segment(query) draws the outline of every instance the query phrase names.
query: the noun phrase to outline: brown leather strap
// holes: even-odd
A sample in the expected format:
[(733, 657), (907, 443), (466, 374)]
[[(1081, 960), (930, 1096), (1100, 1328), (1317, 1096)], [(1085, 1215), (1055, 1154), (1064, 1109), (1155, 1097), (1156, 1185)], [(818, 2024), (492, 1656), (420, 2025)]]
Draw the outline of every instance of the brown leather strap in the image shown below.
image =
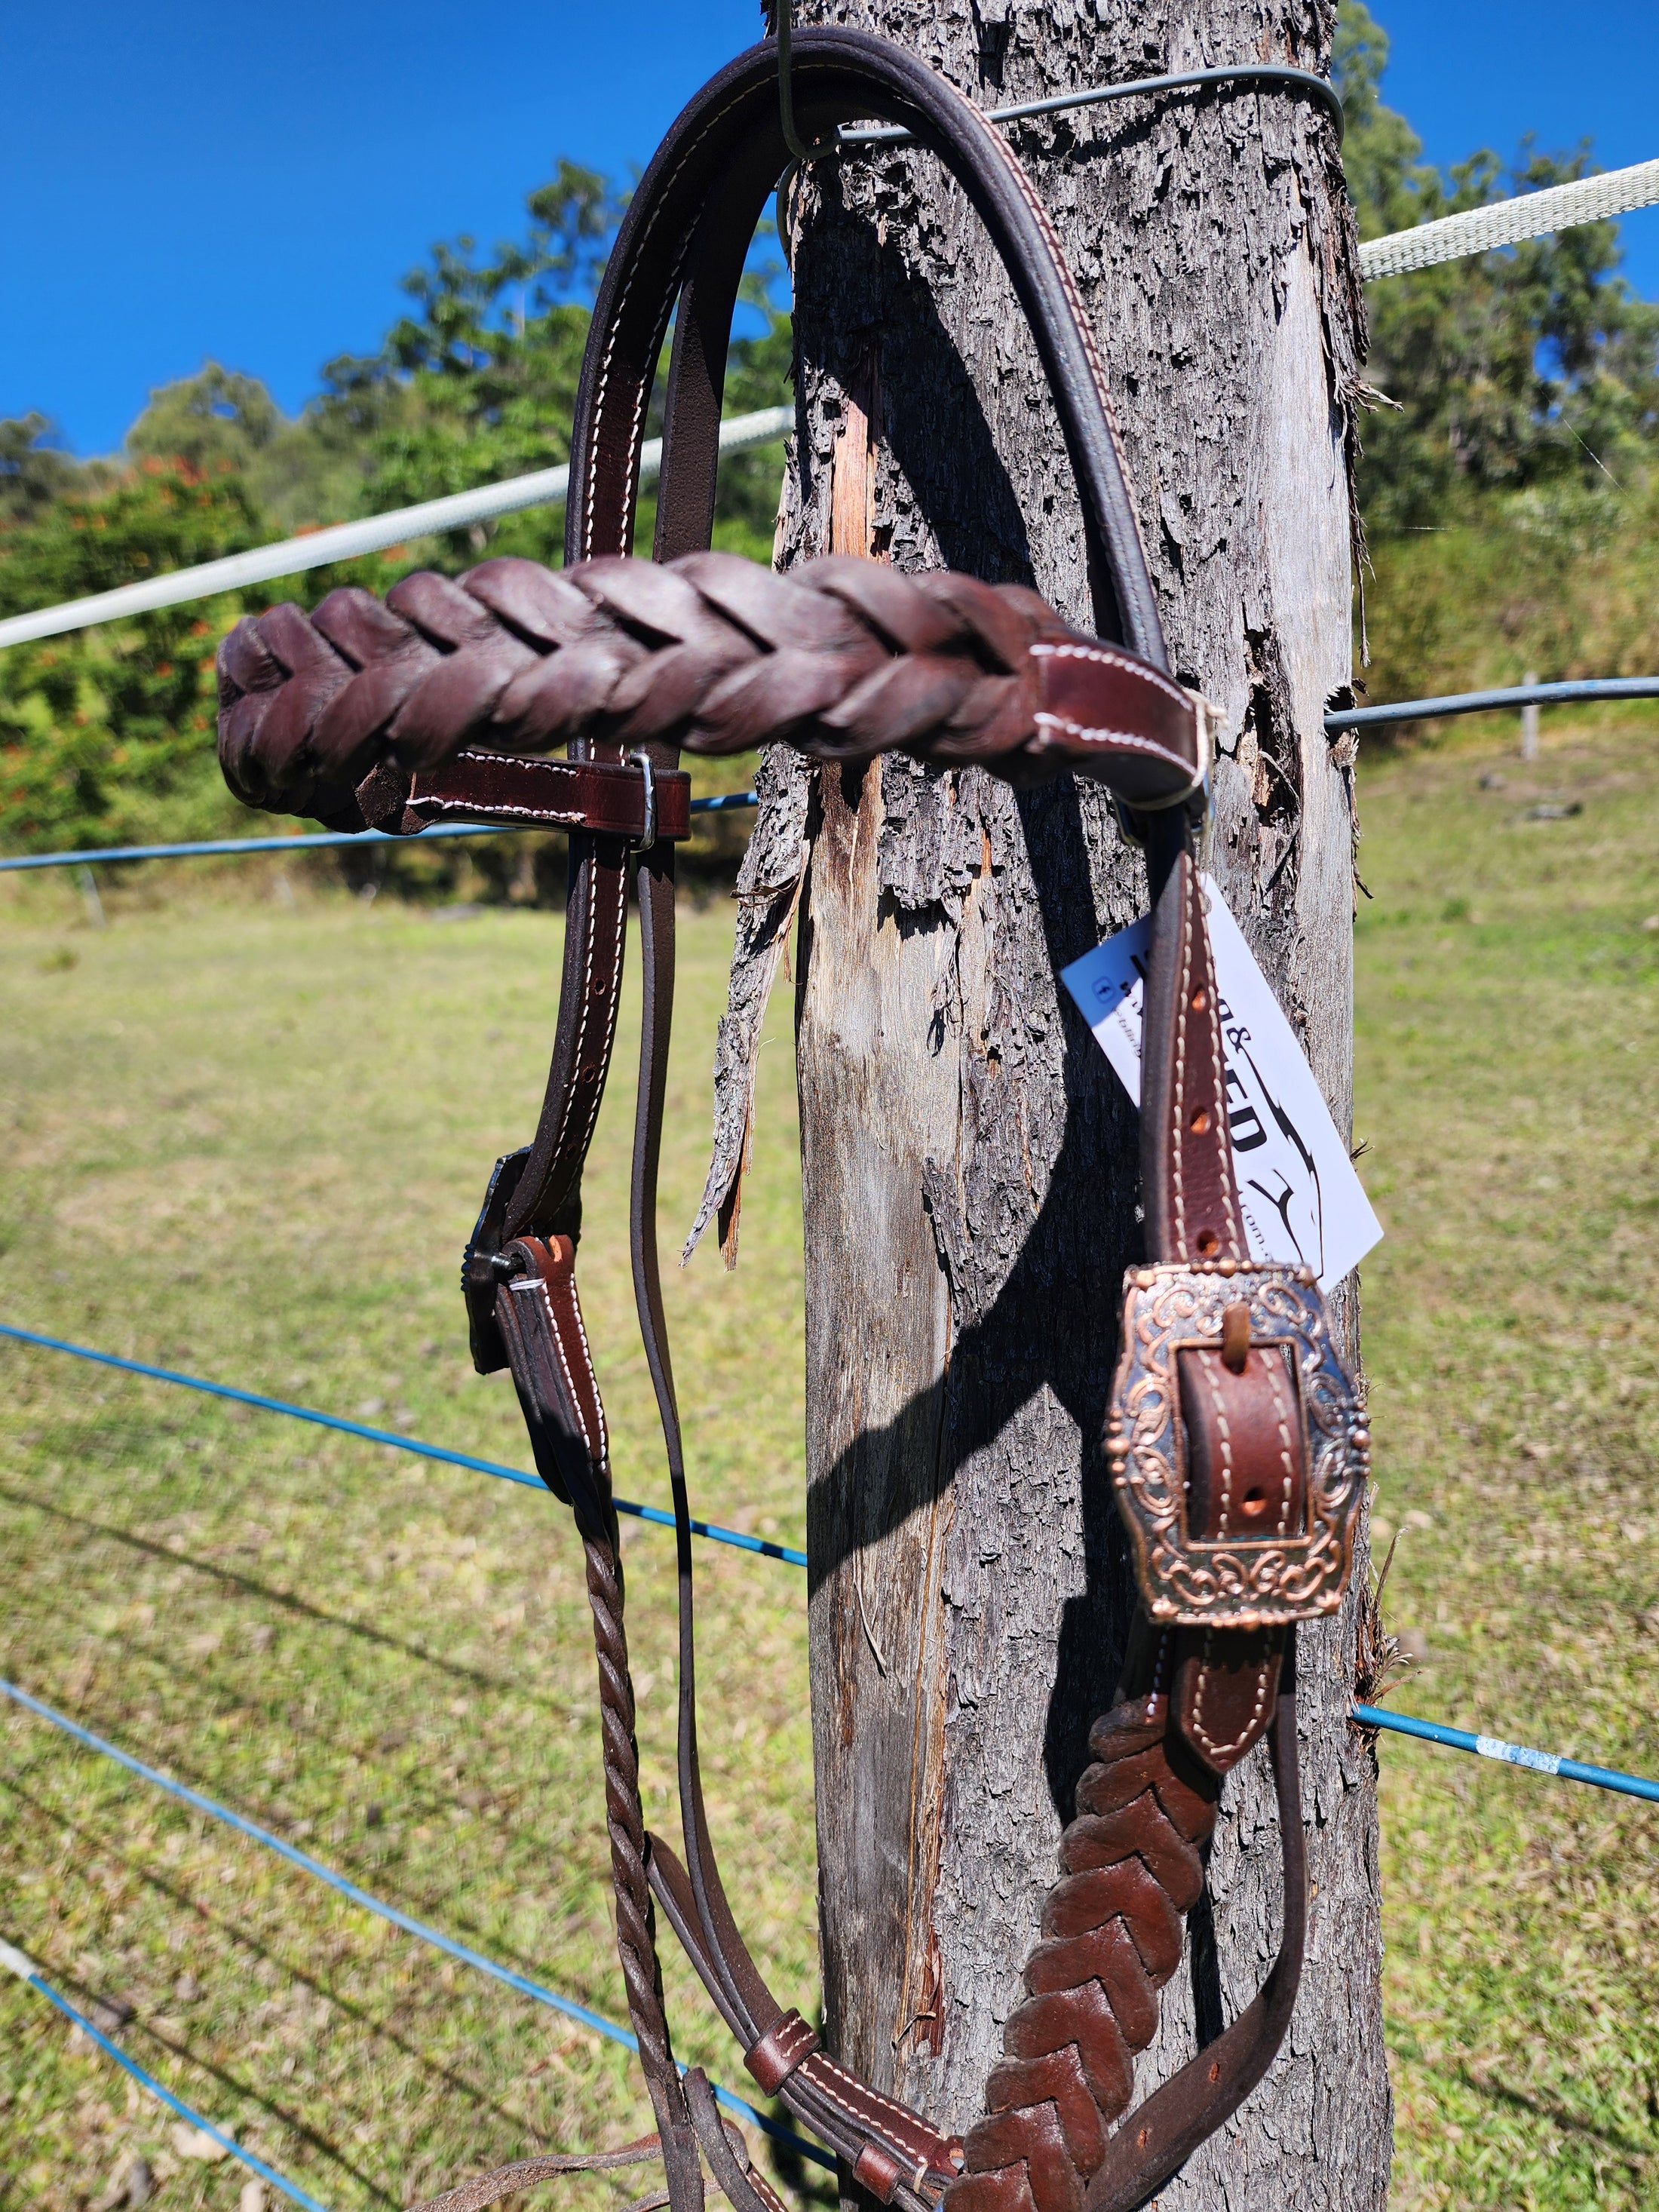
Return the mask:
[[(440, 2196), (420, 2202), (410, 2212), (479, 2212), (505, 2197), (529, 2191), (540, 2183), (564, 2174), (610, 2171), (649, 2162), (661, 2156), (660, 2139), (654, 2133), (609, 2152), (582, 2154), (552, 2154), (514, 2163), (473, 2179)], [(666, 2201), (663, 2196), (655, 2193), (628, 2208), (628, 2212), (645, 2212), (646, 2205)]]
[(1200, 873), (1184, 822), (1173, 812), (1146, 824), (1152, 901), (1152, 928), (1143, 1021), (1140, 1142), (1147, 1256), (1160, 1261), (1248, 1260), (1250, 1253), (1234, 1185), (1226, 1108), (1221, 1008), (1205, 915)]
[(439, 822), (516, 824), (527, 830), (585, 830), (640, 844), (685, 839), (690, 833), (690, 778), (678, 771), (645, 771), (636, 760), (625, 764), (507, 755), (465, 747), (436, 768), (405, 777), (388, 758), (358, 787), (357, 802), (370, 825), (397, 835), (412, 836)]
[(1237, 2109), (1270, 2065), (1290, 2020), (1304, 1943), (1305, 1869), (1296, 1760), (1293, 1686), (1287, 1672), (1271, 1736), (1285, 1866), (1285, 1936), (1262, 1990), (1230, 2027), (1112, 2131), (1130, 2102), (1133, 2057), (1151, 2041), (1158, 2021), (1158, 1993), (1182, 1958), (1182, 1921), (1203, 1889), (1203, 1862), (1218, 1806), (1219, 1776), (1193, 1756), (1170, 1718), (1178, 1635), (1143, 1641), (1135, 1691), (1094, 1726), (1090, 1741), (1097, 1759), (1077, 1787), (1078, 1815), (1060, 1838), (1061, 1875), (1044, 1907), (1044, 1938), (1025, 1966), (1026, 1996), (1004, 2030), (1005, 2059), (987, 2084), (988, 2116), (965, 2138), (967, 2173), (948, 2193), (950, 2212), (1133, 2212)]
[[(779, 121), (776, 47), (769, 40), (742, 53), (702, 89), (672, 125), (633, 196), (600, 291), (577, 405), (581, 434), (573, 443), (566, 560), (629, 550), (626, 523), (610, 503), (605, 488), (636, 484), (644, 406), (664, 330), (689, 269), (702, 373), (689, 379), (675, 428), (706, 437), (713, 417), (691, 400), (718, 391), (737, 280), (759, 216), (791, 157)], [(833, 29), (799, 32), (793, 40), (792, 81), (798, 127), (812, 138), (870, 116), (901, 124), (944, 161), (975, 205), (1009, 271), (1042, 361), (1081, 496), (1103, 636), (1121, 636), (1142, 659), (1167, 668), (1167, 655), (1097, 348), (1047, 214), (1009, 144), (981, 113), (918, 58), (866, 33)], [(685, 501), (663, 556), (708, 540), (698, 504), (712, 478), (712, 456), (685, 478)]]
[(661, 1294), (655, 1224), (658, 1167), (675, 977), (672, 853), (643, 858), (637, 878), (643, 994), (641, 1054), (632, 1181), (630, 1242), (642, 1338), (659, 1402), (675, 1509), (679, 1597), (678, 1778), (688, 1872), (659, 1838), (649, 1838), (650, 1885), (760, 2084), (854, 2166), (874, 2155), (887, 2185), (876, 2193), (920, 2212), (923, 2188), (939, 2188), (957, 2170), (957, 2146), (904, 2106), (870, 2088), (823, 2054), (798, 2013), (786, 2012), (756, 1969), (726, 1897), (708, 1829), (698, 1758), (694, 1590), (689, 1491)]
[(501, 1255), (495, 1321), (509, 1361), (538, 1470), (556, 1492), (573, 1505), (583, 1547), (599, 1681), (606, 1808), (619, 1954), (641, 2063), (655, 2112), (669, 2187), (677, 2212), (698, 2212), (703, 2194), (692, 2120), (676, 2067), (663, 2007), (639, 1788), (634, 1702), (624, 1623), (624, 1582), (611, 1483), (607, 1432), (574, 1279), (574, 1245), (569, 1237), (514, 1239)]

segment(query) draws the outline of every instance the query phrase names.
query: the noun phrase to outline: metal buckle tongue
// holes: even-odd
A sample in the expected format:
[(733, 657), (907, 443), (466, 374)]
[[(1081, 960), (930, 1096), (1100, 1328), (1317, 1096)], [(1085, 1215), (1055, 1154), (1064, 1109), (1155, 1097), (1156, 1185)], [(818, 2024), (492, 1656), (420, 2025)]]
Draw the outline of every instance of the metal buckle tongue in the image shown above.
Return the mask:
[(1222, 1261), (1193, 1266), (1164, 1264), (1132, 1269), (1126, 1277), (1122, 1331), (1106, 1439), (1110, 1472), (1133, 1548), (1143, 1602), (1154, 1623), (1254, 1630), (1327, 1613), (1337, 1608), (1351, 1571), (1355, 1530), (1370, 1468), (1369, 1438), (1353, 1383), (1332, 1346), (1325, 1307), (1311, 1269)]

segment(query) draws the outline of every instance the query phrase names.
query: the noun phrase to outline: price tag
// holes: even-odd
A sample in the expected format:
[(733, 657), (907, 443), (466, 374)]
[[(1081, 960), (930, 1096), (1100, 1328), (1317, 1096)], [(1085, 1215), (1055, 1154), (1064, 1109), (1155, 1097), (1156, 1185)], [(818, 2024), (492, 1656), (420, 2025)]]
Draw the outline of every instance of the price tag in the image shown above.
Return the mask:
[[(1227, 1105), (1236, 1178), (1251, 1256), (1258, 1261), (1310, 1265), (1328, 1292), (1383, 1235), (1299, 1044), (1212, 878), (1203, 878), (1220, 1001)], [(1061, 978), (1133, 1102), (1139, 1103), (1143, 996), (1151, 918), (1144, 917), (1063, 970)]]

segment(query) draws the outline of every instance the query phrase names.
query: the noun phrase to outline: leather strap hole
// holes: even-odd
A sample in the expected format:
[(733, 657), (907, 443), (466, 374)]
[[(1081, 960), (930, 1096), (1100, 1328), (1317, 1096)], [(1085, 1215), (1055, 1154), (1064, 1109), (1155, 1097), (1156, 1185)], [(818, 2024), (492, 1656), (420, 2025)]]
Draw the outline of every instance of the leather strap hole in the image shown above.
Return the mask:
[(1207, 2077), (1212, 2085), (1219, 2080), (1221, 2069), (1219, 2063), (1212, 2061), (1207, 2070)]
[(1219, 1250), (1220, 1240), (1215, 1230), (1206, 1228), (1199, 1232), (1196, 1240), (1196, 1249), (1200, 1257), (1212, 1258)]
[(1207, 991), (1201, 988), (1192, 994), (1189, 1002), (1190, 1008), (1194, 1012), (1201, 1013), (1206, 1010), (1208, 1005)]
[(1267, 1501), (1265, 1492), (1259, 1488), (1253, 1487), (1246, 1492), (1240, 1502), (1240, 1509), (1243, 1515), (1250, 1518), (1257, 1518), (1266, 1510)]
[(1211, 1118), (1207, 1109), (1200, 1107), (1193, 1115), (1189, 1125), (1192, 1133), (1201, 1135), (1209, 1130)]

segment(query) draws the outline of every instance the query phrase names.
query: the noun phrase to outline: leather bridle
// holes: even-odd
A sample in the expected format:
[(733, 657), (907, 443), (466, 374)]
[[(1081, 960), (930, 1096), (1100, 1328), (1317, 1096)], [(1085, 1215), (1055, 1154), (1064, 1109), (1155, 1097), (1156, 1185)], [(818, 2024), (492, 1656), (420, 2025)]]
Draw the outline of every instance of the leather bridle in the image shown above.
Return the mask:
[[(573, 1510), (584, 1547), (600, 1677), (607, 1810), (620, 1954), (675, 2212), (697, 2212), (701, 2152), (738, 2212), (775, 2212), (777, 2200), (722, 2127), (701, 2071), (678, 2072), (663, 2013), (652, 1902), (665, 1912), (760, 2086), (835, 2149), (858, 2183), (914, 2212), (1124, 2212), (1141, 2202), (1230, 2116), (1267, 2069), (1287, 2027), (1302, 1963), (1306, 1893), (1294, 1712), (1294, 1625), (1340, 1601), (1366, 1469), (1367, 1437), (1308, 1273), (1252, 1263), (1231, 1173), (1221, 1018), (1192, 836), (1206, 765), (1206, 709), (1173, 681), (1098, 356), (1054, 234), (1018, 161), (975, 108), (911, 56), (860, 33), (821, 30), (793, 41), (794, 112), (809, 137), (872, 116), (903, 125), (944, 161), (979, 211), (1012, 278), (1046, 369), (1082, 500), (1101, 638), (1073, 632), (1030, 591), (831, 559), (780, 578), (708, 547), (726, 352), (748, 240), (787, 156), (779, 125), (775, 47), (758, 46), (720, 73), (676, 122), (631, 201), (597, 302), (577, 402), (563, 572), (492, 560), (458, 580), (412, 575), (380, 602), (356, 590), (243, 622), (222, 648), (221, 757), (232, 787), (250, 802), (413, 833), (436, 818), (563, 825), (571, 836), (568, 917), (557, 1033), (534, 1142), (497, 1164), (463, 1268), (475, 1364), (511, 1370), (540, 1474)], [(698, 1769), (690, 1503), (658, 1270), (655, 1192), (674, 980), (675, 843), (690, 826), (680, 750), (736, 751), (769, 738), (837, 762), (896, 749), (1028, 781), (1066, 769), (1106, 782), (1146, 849), (1153, 922), (1144, 1018), (1141, 1160), (1147, 1262), (1129, 1273), (1106, 1451), (1134, 1546), (1142, 1601), (1115, 1703), (1091, 1731), (1092, 1753), (981, 2118), (958, 2139), (848, 2074), (765, 1986), (737, 1929), (712, 1848)], [(575, 1292), (581, 1174), (615, 1040), (632, 850), (645, 987), (630, 1212), (637, 1310), (665, 1435), (678, 1534), (683, 1861), (643, 1827), (605, 1417)], [(1122, 2120), (1203, 1875), (1224, 1776), (1266, 1735), (1276, 1778), (1285, 1878), (1282, 1946), (1260, 1993), (1227, 2029)], [(653, 565), (629, 561), (641, 441), (660, 345), (676, 307)], [(459, 2212), (529, 2184), (522, 2166), (440, 2199)]]

